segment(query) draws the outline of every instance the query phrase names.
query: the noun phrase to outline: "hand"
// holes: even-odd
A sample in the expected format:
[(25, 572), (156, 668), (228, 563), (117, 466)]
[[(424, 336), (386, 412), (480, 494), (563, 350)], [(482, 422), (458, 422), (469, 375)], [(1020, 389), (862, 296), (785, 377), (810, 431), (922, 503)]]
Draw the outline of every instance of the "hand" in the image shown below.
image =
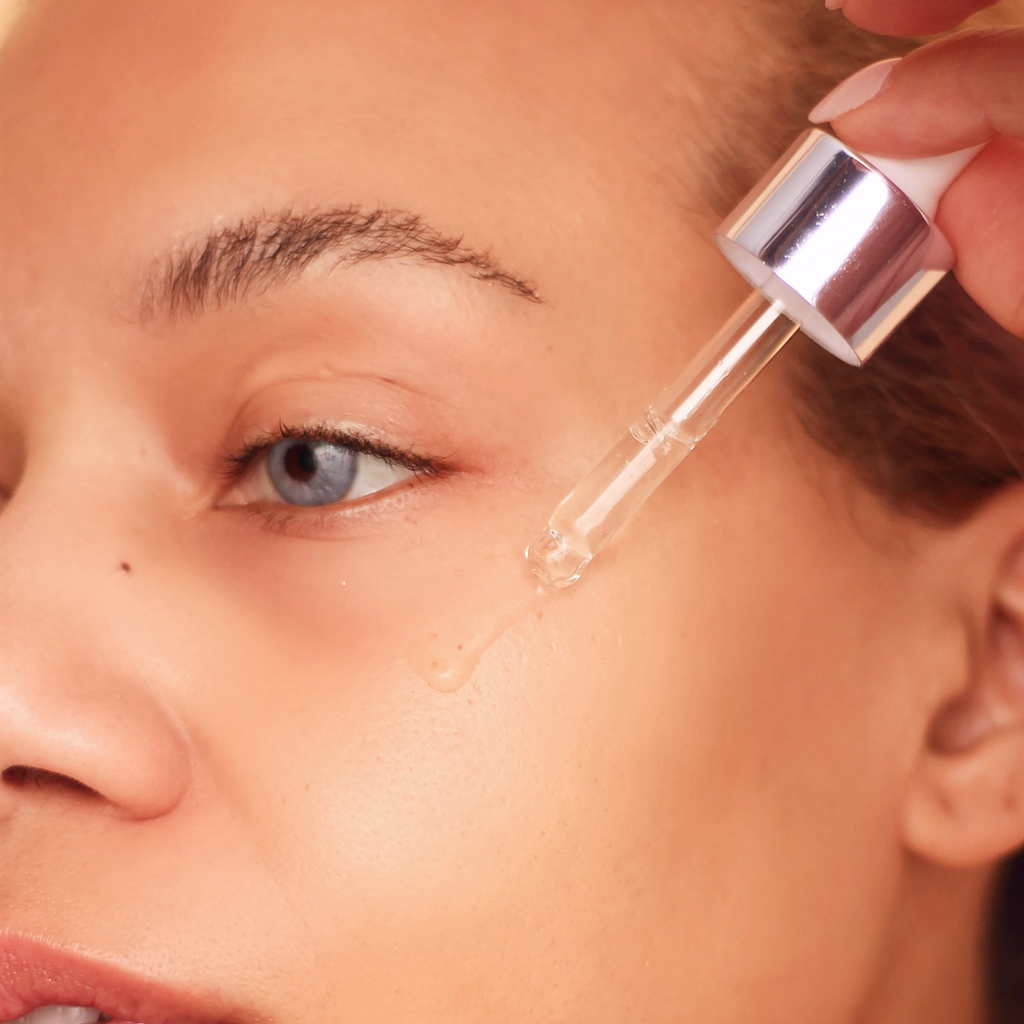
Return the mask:
[[(830, 121), (836, 134), (855, 149), (881, 156), (912, 157), (946, 153), (982, 143), (988, 144), (945, 193), (935, 221), (951, 243), (957, 258), (955, 272), (966, 291), (1002, 326), (1024, 338), (1024, 26), (1006, 28), (965, 31), (922, 47), (900, 60), (873, 65), (845, 81), (811, 112), (813, 122)], [(872, 31), (894, 34), (935, 32), (953, 26), (974, 11), (990, 5), (992, 0), (846, 0), (843, 9), (850, 21)]]

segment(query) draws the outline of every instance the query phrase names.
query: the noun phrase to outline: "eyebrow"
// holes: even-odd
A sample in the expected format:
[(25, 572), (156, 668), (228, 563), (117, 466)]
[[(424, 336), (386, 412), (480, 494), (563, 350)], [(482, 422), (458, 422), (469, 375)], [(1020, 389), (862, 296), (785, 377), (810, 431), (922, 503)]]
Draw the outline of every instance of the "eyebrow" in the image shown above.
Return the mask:
[(317, 260), (330, 256), (334, 266), (396, 259), (410, 259), (422, 263), (462, 269), (478, 280), (495, 283), (533, 303), (543, 302), (534, 285), (502, 268), (490, 253), (464, 246), (462, 238), (443, 234), (414, 213), (384, 206), (369, 211), (353, 204), (323, 211), (262, 213), (213, 230), (195, 242), (185, 244), (157, 258), (141, 285), (142, 316), (194, 314), (240, 301), (296, 279)]

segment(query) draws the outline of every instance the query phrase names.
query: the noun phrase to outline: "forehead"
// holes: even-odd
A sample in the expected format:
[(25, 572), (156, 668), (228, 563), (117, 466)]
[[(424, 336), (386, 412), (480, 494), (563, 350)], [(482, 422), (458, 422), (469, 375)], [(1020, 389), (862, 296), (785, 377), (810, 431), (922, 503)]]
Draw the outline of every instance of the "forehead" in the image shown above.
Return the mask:
[(619, 395), (615, 380), (657, 376), (678, 365), (680, 340), (705, 336), (735, 298), (709, 294), (718, 266), (708, 238), (683, 213), (694, 204), (685, 178), (669, 170), (666, 154), (703, 144), (678, 97), (704, 89), (678, 44), (692, 7), (671, 2), (673, 33), (655, 4), (513, 1), (500, 5), (461, 0), (300, 0), (212, 0), (203, 4), (166, 0), (38, 0), (0, 55), (0, 231), (6, 256), (0, 264), (0, 290), (6, 298), (0, 333), (0, 359), (6, 382), (33, 379), (42, 394), (55, 373), (75, 381), (66, 354), (98, 368), (97, 352), (141, 359), (138, 339), (125, 329), (154, 260), (215, 230), (266, 213), (347, 208), (408, 210), (473, 251), (493, 254), (499, 264), (545, 297), (545, 349), (580, 375), (581, 386)]
[(667, 126), (664, 109), (677, 63), (659, 37), (655, 18), (626, 4), (489, 4), (403, 0), (339, 3), (323, 0), (284, 4), (262, 0), (216, 0), (202, 4), (155, 0), (133, 5), (116, 0), (66, 0), (34, 9), (4, 57), (3, 148), (21, 158), (5, 161), (6, 216), (31, 208), (38, 219), (43, 195), (67, 236), (87, 237), (92, 248), (121, 226), (162, 220), (170, 231), (187, 229), (185, 211), (213, 220), (246, 213), (250, 204), (354, 203), (408, 207), (459, 230), (489, 235), (469, 242), (521, 249), (525, 230), (534, 252), (546, 237), (564, 247), (566, 230), (583, 221), (609, 222), (636, 185), (638, 167), (657, 161)]

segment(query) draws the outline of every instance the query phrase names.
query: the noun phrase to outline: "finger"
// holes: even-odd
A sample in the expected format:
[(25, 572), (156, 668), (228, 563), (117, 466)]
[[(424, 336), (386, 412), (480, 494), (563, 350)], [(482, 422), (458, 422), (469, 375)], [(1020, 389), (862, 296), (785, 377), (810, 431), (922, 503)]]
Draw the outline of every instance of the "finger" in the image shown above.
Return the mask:
[(847, 0), (838, 2), (834, 0), (826, 5), (833, 8), (841, 6), (846, 16), (853, 24), (878, 34), (903, 36), (908, 35), (925, 35), (947, 30), (958, 25), (973, 13), (993, 5), (998, 0)]
[(990, 316), (1014, 334), (1024, 338), (1024, 176), (1024, 142), (1000, 137), (985, 148), (957, 179), (943, 197), (936, 216), (936, 223), (948, 239), (957, 255), (955, 272), (963, 287)]
[[(967, 31), (925, 46), (892, 65), (883, 82), (876, 81), (885, 67), (871, 66), (844, 82), (812, 111), (812, 121), (830, 120), (836, 133), (854, 148), (879, 155), (903, 157), (936, 155), (987, 142), (998, 133), (1024, 139), (1024, 28)], [(882, 91), (865, 101), (865, 83)]]

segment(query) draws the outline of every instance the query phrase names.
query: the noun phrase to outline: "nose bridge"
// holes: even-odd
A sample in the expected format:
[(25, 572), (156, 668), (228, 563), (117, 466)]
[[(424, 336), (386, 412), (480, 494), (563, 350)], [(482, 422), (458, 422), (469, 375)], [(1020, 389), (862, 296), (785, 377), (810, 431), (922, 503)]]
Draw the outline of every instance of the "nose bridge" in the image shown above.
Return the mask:
[(150, 818), (171, 812), (189, 788), (192, 770), (188, 737), (145, 653), (135, 610), (141, 607), (126, 543), (139, 542), (139, 509), (116, 499), (127, 494), (124, 479), (105, 479), (85, 453), (71, 446), (62, 450), (51, 448), (29, 463), (18, 488), (0, 517), (0, 771), (8, 772), (0, 783), (0, 813), (9, 813), (20, 799), (30, 799), (32, 789), (14, 784), (18, 774), (7, 769), (28, 768), (67, 777), (95, 792), (122, 817)]
[(20, 579), (20, 587), (33, 590), (35, 580), (56, 599), (58, 592), (71, 593), (79, 581), (94, 590), (100, 577), (93, 575), (114, 558), (115, 568), (124, 559), (117, 556), (129, 538), (140, 535), (139, 499), (143, 489), (138, 466), (131, 466), (131, 445), (119, 442), (113, 427), (102, 434), (68, 415), (65, 421), (48, 424), (29, 437), (23, 474), (0, 518), (0, 570), (3, 580)]

